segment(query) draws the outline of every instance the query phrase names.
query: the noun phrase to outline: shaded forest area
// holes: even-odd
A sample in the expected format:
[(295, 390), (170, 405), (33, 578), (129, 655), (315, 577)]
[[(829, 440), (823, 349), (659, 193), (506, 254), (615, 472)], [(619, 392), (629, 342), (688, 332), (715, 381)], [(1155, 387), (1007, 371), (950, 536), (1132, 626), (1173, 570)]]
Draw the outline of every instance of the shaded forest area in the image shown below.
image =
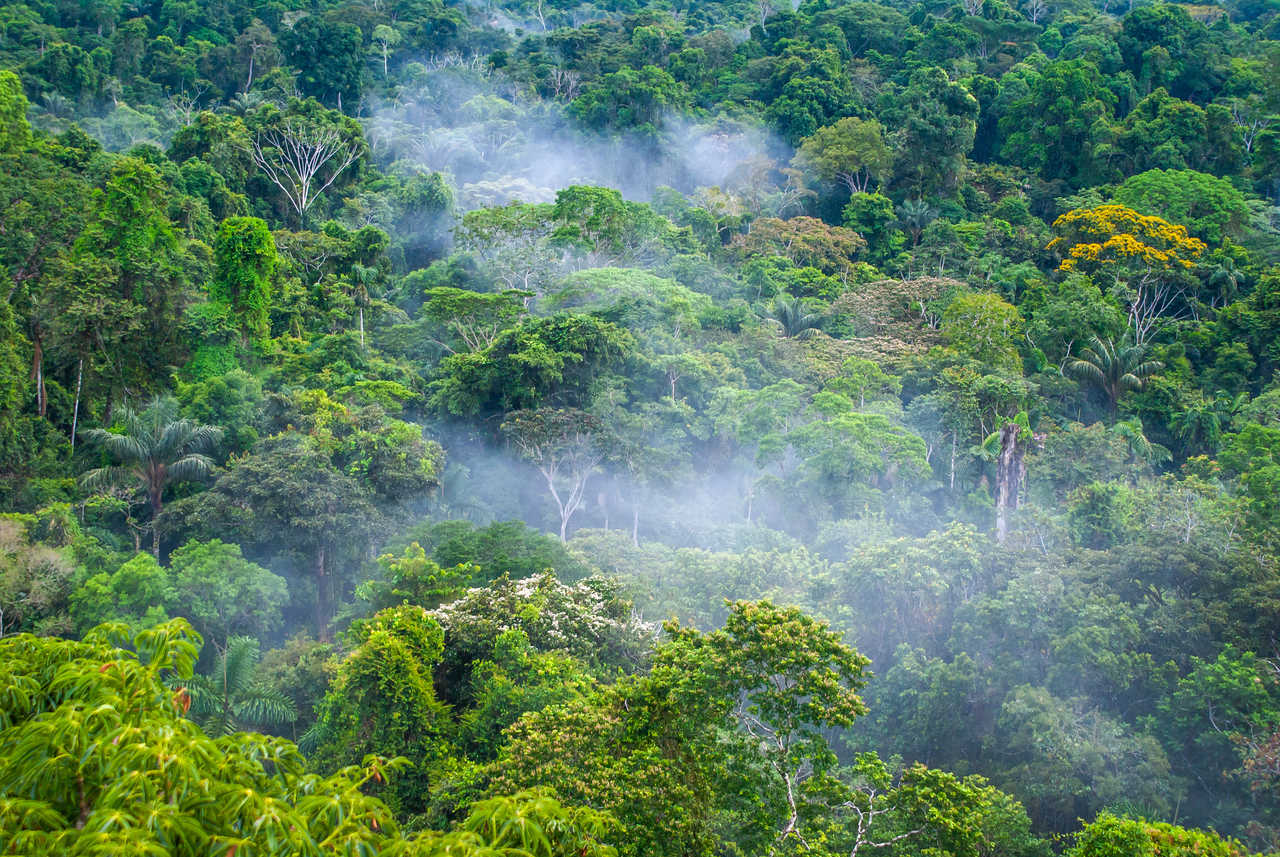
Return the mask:
[(1243, 0), (1214, 5), (1074, 0), (895, 2), (285, 0), (53, 0), (0, 6), (0, 813), (0, 854), (445, 855), (452, 857), (857, 857), (1242, 856), (1280, 852), (1280, 3)]

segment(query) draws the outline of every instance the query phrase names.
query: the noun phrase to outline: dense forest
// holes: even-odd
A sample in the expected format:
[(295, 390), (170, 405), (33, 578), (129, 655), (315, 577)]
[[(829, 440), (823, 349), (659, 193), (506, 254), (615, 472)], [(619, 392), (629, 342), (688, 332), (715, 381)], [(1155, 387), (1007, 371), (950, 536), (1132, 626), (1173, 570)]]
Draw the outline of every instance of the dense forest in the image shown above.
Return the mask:
[(0, 854), (28, 855), (431, 855), (435, 857), (1190, 857), (1280, 853), (1280, 0), (1225, 0), (1219, 5), (1103, 0), (476, 0), (28, 0), (0, 5)]

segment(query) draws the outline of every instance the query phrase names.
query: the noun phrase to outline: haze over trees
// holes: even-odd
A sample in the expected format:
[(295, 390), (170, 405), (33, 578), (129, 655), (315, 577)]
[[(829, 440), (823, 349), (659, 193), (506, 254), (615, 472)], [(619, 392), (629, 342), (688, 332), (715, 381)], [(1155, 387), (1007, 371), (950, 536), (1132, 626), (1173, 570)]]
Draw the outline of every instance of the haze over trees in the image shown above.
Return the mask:
[(915, 857), (1231, 857), (1280, 853), (1280, 10), (1272, 0), (1214, 4), (1040, 0), (570, 3), (541, 1), (325, 0), (304, 4), (148, 2), (8, 3), (0, 25), (0, 855), (449, 855), (453, 857)]

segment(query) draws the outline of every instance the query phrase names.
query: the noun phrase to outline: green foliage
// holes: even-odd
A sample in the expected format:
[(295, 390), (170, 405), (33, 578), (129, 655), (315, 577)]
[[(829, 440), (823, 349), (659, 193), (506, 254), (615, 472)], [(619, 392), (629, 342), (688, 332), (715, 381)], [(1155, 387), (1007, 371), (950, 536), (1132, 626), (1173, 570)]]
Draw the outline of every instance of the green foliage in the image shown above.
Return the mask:
[(1072, 847), (1066, 853), (1074, 857), (1109, 857), (1123, 855), (1170, 855), (1174, 857), (1195, 854), (1211, 855), (1215, 857), (1245, 857), (1249, 852), (1236, 840), (1221, 837), (1210, 831), (1193, 830), (1162, 822), (1154, 822), (1139, 818), (1127, 818), (1104, 812), (1081, 831)]
[(169, 559), (174, 591), (181, 594), (169, 608), (172, 613), (189, 618), (206, 639), (221, 647), (234, 635), (269, 636), (279, 628), (281, 620), (280, 611), (286, 601), (287, 587), (285, 580), (262, 567), (243, 558), (239, 546), (215, 540), (207, 542), (190, 541), (170, 554)]
[(325, 698), (319, 706), (314, 742), (317, 765), (338, 770), (376, 752), (388, 751), (408, 759), (414, 765), (411, 771), (390, 784), (382, 794), (391, 806), (405, 813), (423, 809), (431, 780), (431, 765), (443, 758), (446, 709), (436, 698), (431, 672), (443, 652), (444, 631), (421, 607), (406, 605), (385, 610), (353, 627), (353, 649), (339, 664)]
[(567, 404), (584, 404), (589, 388), (597, 377), (616, 365), (633, 340), (627, 332), (610, 323), (588, 315), (562, 314), (545, 318), (527, 319), (501, 333), (487, 348), (476, 352), (445, 357), (430, 388), (431, 405), (442, 413), (464, 416), (488, 416), (522, 408), (536, 407), (553, 394)]
[(943, 313), (941, 331), (953, 348), (997, 370), (1017, 372), (1022, 367), (1017, 345), (1021, 338), (1024, 321), (1018, 309), (994, 294), (986, 293), (973, 293), (957, 296)]
[(221, 223), (214, 247), (216, 270), (210, 289), (211, 299), (228, 305), (243, 335), (259, 341), (268, 334), (271, 305), (272, 279), (276, 274), (277, 262), (275, 243), (265, 222), (257, 218), (228, 218)]

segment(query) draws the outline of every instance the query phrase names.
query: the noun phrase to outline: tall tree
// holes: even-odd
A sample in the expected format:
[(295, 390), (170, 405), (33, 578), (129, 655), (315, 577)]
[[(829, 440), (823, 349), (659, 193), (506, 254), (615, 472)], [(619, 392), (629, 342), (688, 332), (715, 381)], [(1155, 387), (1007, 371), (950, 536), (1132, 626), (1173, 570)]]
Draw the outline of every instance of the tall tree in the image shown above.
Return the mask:
[(277, 270), (278, 260), (275, 242), (265, 222), (254, 217), (230, 217), (221, 222), (214, 247), (215, 274), (210, 287), (210, 295), (213, 300), (226, 305), (245, 339), (261, 340), (268, 335), (271, 304), (272, 280)]
[(600, 419), (578, 409), (544, 409), (511, 412), (500, 428), (521, 455), (530, 461), (542, 476), (555, 503), (559, 516), (559, 533), (561, 542), (567, 541), (568, 526), (573, 516), (583, 505), (588, 481), (605, 457), (606, 449)]
[(178, 417), (176, 399), (156, 397), (142, 413), (125, 406), (120, 409), (121, 432), (96, 428), (85, 432), (85, 440), (101, 447), (116, 464), (89, 470), (80, 478), (87, 487), (102, 487), (113, 483), (132, 482), (146, 497), (152, 513), (152, 554), (159, 557), (159, 534), (154, 518), (162, 512), (164, 490), (172, 483), (203, 478), (212, 471), (213, 461), (204, 453), (221, 438), (221, 429)]
[(363, 144), (347, 140), (340, 129), (297, 118), (292, 118), (260, 132), (252, 143), (251, 154), (254, 162), (270, 182), (278, 188), (295, 214), (299, 227), (305, 227), (307, 214), (319, 196), (363, 155)]
[(796, 165), (811, 172), (824, 181), (838, 181), (844, 184), (851, 194), (866, 192), (873, 181), (883, 182), (893, 162), (893, 154), (884, 142), (882, 127), (878, 121), (847, 117), (831, 125), (820, 129), (802, 142), (796, 157)]
[(1103, 340), (1095, 337), (1089, 346), (1081, 351), (1080, 357), (1069, 360), (1066, 366), (1068, 372), (1098, 387), (1104, 394), (1111, 412), (1115, 414), (1120, 400), (1126, 392), (1141, 389), (1146, 380), (1160, 371), (1164, 366), (1159, 360), (1146, 360), (1147, 350), (1144, 346), (1127, 341)]

